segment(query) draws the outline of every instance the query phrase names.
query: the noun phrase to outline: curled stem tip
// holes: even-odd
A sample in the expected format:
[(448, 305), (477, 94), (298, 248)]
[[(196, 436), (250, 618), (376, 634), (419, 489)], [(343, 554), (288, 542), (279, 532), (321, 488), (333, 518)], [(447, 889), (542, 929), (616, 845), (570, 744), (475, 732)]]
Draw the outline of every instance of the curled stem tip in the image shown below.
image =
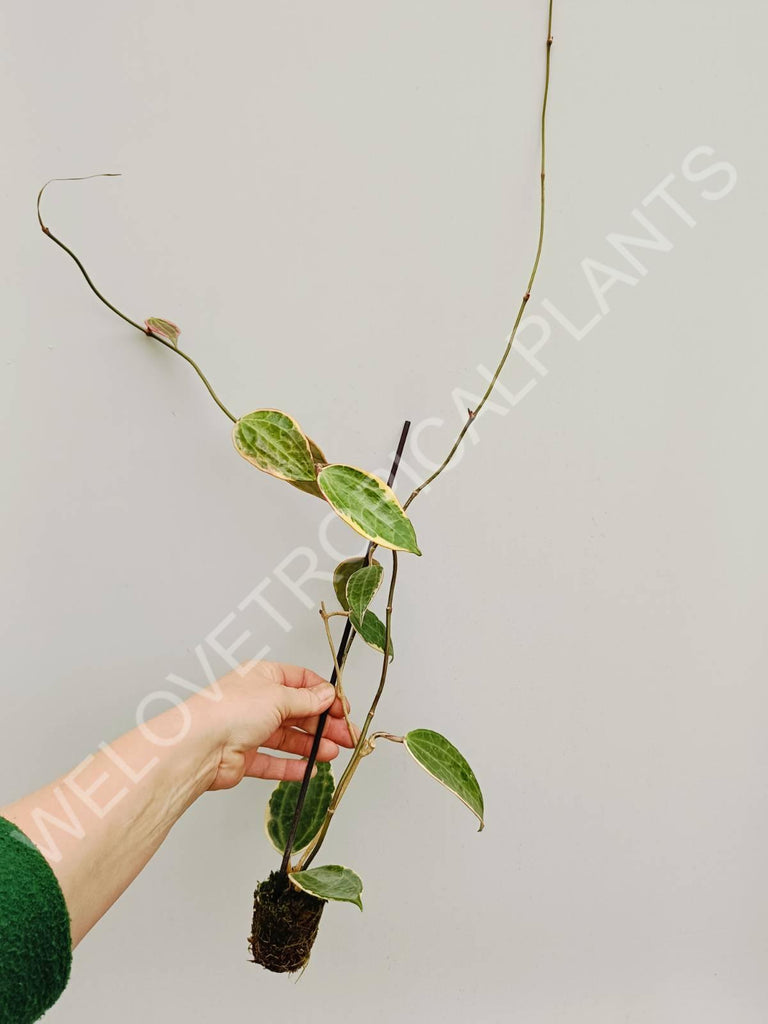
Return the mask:
[(122, 172), (102, 172), (84, 176), (64, 177), (59, 177), (50, 179), (43, 185), (38, 194), (37, 201), (37, 212), (38, 220), (43, 231), (49, 233), (42, 219), (41, 212), (41, 202), (43, 194), (49, 185), (56, 182), (88, 180), (99, 177), (115, 177), (122, 176)]
[(120, 318), (145, 335), (160, 343), (170, 351), (175, 353), (193, 368), (204, 385), (215, 403), (226, 416), (234, 423), (238, 420), (221, 401), (207, 378), (195, 360), (158, 333), (139, 323), (121, 311), (102, 294), (94, 283), (82, 262), (75, 252), (53, 233), (43, 221), (41, 211), (41, 201), (46, 188), (52, 183), (60, 181), (79, 181), (99, 177), (112, 177), (121, 176), (119, 172), (105, 172), (91, 175), (67, 178), (54, 178), (45, 183), (38, 194), (37, 201), (37, 215), (40, 226), (45, 235), (70, 256), (81, 272), (91, 290), (102, 303)]

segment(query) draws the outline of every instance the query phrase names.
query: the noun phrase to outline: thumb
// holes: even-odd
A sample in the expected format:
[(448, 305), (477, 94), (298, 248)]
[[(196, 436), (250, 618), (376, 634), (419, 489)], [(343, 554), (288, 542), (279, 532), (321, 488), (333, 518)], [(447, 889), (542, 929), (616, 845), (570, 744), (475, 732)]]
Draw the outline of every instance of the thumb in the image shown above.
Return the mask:
[(328, 708), (333, 702), (336, 695), (335, 688), (328, 683), (324, 682), (316, 686), (296, 688), (286, 686), (282, 687), (281, 702), (281, 710), (284, 719), (291, 718), (304, 718), (316, 716)]

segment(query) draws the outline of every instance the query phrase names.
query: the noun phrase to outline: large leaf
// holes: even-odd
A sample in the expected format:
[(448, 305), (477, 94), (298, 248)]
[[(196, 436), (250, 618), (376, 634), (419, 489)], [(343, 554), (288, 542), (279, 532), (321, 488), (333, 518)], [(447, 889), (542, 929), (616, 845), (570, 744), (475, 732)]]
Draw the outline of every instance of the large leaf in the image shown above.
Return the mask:
[(353, 870), (340, 865), (328, 865), (289, 874), (289, 878), (296, 887), (325, 900), (344, 901), (353, 903), (362, 910), (361, 894), (363, 890), (362, 880)]
[[(350, 622), (366, 643), (379, 652), (383, 653), (386, 636), (386, 626), (372, 611), (366, 611), (362, 620), (350, 611)], [(392, 638), (390, 635), (389, 655), (391, 660), (394, 656)]]
[(378, 589), (381, 583), (383, 575), (383, 568), (378, 563), (364, 566), (352, 574), (347, 583), (346, 595), (349, 611), (358, 621), (362, 621), (366, 611)]
[[(320, 829), (333, 794), (335, 784), (330, 764), (326, 762), (319, 762), (317, 773), (310, 781), (300, 819), (294, 845), (297, 852), (308, 845)], [(265, 826), (268, 837), (279, 853), (284, 853), (294, 815), (301, 783), (297, 781), (283, 782), (279, 783), (271, 795), (266, 811)]]
[(144, 321), (146, 327), (155, 334), (160, 336), (169, 342), (175, 347), (178, 347), (178, 339), (181, 332), (180, 328), (174, 323), (166, 319), (155, 317), (150, 317)]
[(355, 530), (378, 545), (391, 549), (408, 551), (420, 555), (414, 528), (393, 491), (384, 482), (374, 475), (352, 466), (335, 464), (323, 467), (317, 478), (320, 489), (337, 514)]
[[(290, 481), (292, 486), (304, 492), (319, 498), (325, 500), (324, 496), (320, 490), (315, 478), (311, 481)], [(306, 437), (315, 466), (316, 473), (324, 466), (328, 464), (328, 460), (320, 448), (311, 438)]]
[(236, 449), (241, 456), (262, 471), (289, 482), (314, 482), (316, 478), (315, 464), (309, 442), (294, 419), (280, 410), (264, 409), (250, 413), (238, 420), (233, 429), (233, 438)]
[(417, 729), (407, 733), (404, 738), (405, 747), (418, 763), (431, 775), (457, 796), (477, 817), (480, 823), (479, 832), (484, 828), (484, 804), (481, 790), (473, 771), (464, 757), (447, 739), (438, 733), (425, 729)]

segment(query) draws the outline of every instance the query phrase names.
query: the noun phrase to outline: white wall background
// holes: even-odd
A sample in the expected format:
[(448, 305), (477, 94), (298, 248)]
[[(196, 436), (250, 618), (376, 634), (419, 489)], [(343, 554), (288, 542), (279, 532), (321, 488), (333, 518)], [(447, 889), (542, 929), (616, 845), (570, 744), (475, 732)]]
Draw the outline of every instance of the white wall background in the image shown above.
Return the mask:
[[(468, 814), (391, 747), (367, 762), (325, 849), (364, 875), (366, 910), (329, 908), (310, 968), (297, 985), (248, 965), (251, 890), (276, 861), (261, 832), (268, 783), (204, 798), (179, 825), (152, 864), (78, 950), (71, 986), (48, 1018), (54, 1024), (225, 1020), (510, 1021), (520, 1024), (752, 1024), (768, 1017), (766, 593), (766, 349), (762, 319), (765, 276), (764, 4), (558, 1), (551, 96), (550, 217), (544, 263), (530, 310), (553, 323), (540, 374), (516, 353), (503, 380), (511, 393), (538, 382), (510, 413), (482, 418), (479, 445), (413, 511), (425, 558), (405, 560), (395, 624), (398, 655), (379, 718), (382, 728), (436, 727), (468, 754), (487, 794), (488, 829), (478, 837)], [(323, 507), (251, 471), (231, 450), (227, 424), (187, 367), (110, 315), (34, 222), (35, 191), (49, 177), (120, 169), (125, 178), (51, 187), (46, 219), (82, 255), (105, 294), (136, 318), (164, 314), (184, 326), (183, 340), (236, 412), (267, 405), (288, 408), (333, 456), (375, 468), (384, 465), (405, 417), (444, 419), (421, 438), (428, 455), (446, 450), (459, 424), (452, 389), (479, 390), (478, 362), (492, 367), (513, 318), (534, 249), (545, 2), (176, 2), (5, 4), (2, 22), (2, 393), (3, 501), (1, 803), (48, 781), (133, 724), (137, 704), (172, 672), (201, 682), (193, 648), (297, 545), (315, 545)], [(644, 211), (673, 244), (670, 252), (640, 252), (648, 274), (605, 294), (609, 311), (580, 342), (551, 320), (543, 299), (583, 326), (598, 309), (579, 263), (587, 257), (634, 272), (605, 241), (610, 232), (639, 233), (630, 213), (670, 174), (670, 191), (697, 222), (692, 228), (659, 199)], [(330, 668), (317, 617), (276, 581), (267, 593), (296, 627), (287, 635), (258, 609), (236, 622), (277, 657)], [(727, 174), (694, 183), (682, 175), (685, 154), (702, 145), (738, 169), (737, 186), (716, 201)], [(374, 662), (359, 651), (348, 687), (361, 708)]]

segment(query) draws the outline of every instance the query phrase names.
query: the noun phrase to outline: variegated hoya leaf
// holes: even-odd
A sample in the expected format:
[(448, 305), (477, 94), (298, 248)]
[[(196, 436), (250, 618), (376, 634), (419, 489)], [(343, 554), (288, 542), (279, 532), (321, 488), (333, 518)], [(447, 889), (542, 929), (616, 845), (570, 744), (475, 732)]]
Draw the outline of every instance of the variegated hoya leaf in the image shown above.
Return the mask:
[(172, 322), (163, 318), (151, 317), (144, 321), (146, 327), (154, 333), (161, 336), (171, 343), (174, 347), (178, 347), (178, 339), (181, 332), (180, 328)]
[(426, 729), (416, 729), (407, 733), (404, 738), (405, 747), (416, 761), (434, 778), (456, 795), (477, 817), (480, 823), (479, 832), (484, 828), (484, 804), (481, 790), (473, 771), (464, 757), (443, 735)]
[[(308, 846), (321, 827), (335, 788), (335, 783), (331, 767), (328, 762), (318, 762), (316, 775), (310, 780), (294, 843), (294, 849), (298, 851)], [(272, 793), (266, 810), (265, 827), (268, 837), (275, 848), (282, 854), (287, 843), (296, 807), (301, 781), (284, 781), (279, 783)]]
[(293, 418), (280, 410), (264, 409), (254, 411), (239, 419), (233, 428), (233, 438), (236, 449), (241, 456), (259, 469), (278, 478), (291, 482), (314, 482), (316, 478), (316, 468), (309, 441)]
[(349, 868), (339, 865), (328, 865), (289, 874), (289, 878), (296, 887), (325, 900), (353, 902), (362, 911), (361, 894), (363, 890), (363, 883), (359, 876)]
[(332, 464), (324, 467), (319, 473), (317, 479), (320, 490), (338, 515), (360, 534), (380, 546), (420, 554), (413, 526), (393, 491), (379, 478), (356, 467), (338, 464)]
[[(350, 621), (352, 625), (368, 645), (383, 654), (386, 635), (386, 628), (384, 623), (369, 609), (361, 620), (354, 613), (350, 612)], [(390, 635), (389, 654), (391, 660), (394, 656), (392, 637)]]
[(349, 611), (358, 621), (362, 621), (370, 603), (380, 586), (383, 575), (383, 567), (378, 564), (364, 565), (352, 574), (347, 583), (346, 594)]
[[(292, 486), (304, 492), (321, 499), (325, 500), (324, 496), (320, 490), (315, 478), (313, 481), (291, 481)], [(310, 450), (315, 466), (316, 473), (329, 462), (320, 448), (311, 438), (307, 437)]]
[[(334, 570), (333, 581), (333, 585), (336, 596), (341, 606), (345, 611), (349, 610), (346, 591), (347, 584), (351, 576), (361, 568), (368, 564), (366, 557), (361, 556), (346, 559), (338, 564)], [(381, 564), (374, 559), (372, 563), (378, 565)]]

